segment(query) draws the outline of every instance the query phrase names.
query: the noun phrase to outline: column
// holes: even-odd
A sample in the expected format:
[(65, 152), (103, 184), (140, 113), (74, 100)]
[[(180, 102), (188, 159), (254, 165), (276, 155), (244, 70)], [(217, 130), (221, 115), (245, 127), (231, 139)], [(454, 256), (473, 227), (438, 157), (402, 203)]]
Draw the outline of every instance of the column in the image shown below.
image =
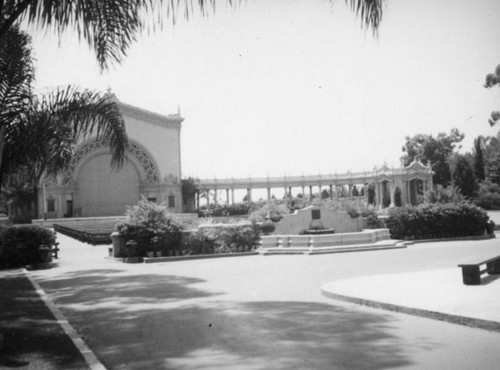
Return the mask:
[(200, 209), (200, 191), (196, 191), (196, 203), (195, 208), (197, 211), (197, 213)]
[(313, 192), (312, 188), (314, 187), (310, 186), (309, 187), (310, 199), (314, 198), (313, 197)]
[(375, 203), (376, 207), (378, 205), (380, 209), (382, 205), (381, 199), (380, 184), (381, 183), (376, 182), (375, 185), (376, 196)]
[(330, 200), (334, 199), (333, 198), (333, 186), (331, 185), (329, 185), (329, 188)]
[(348, 185), (349, 193), (349, 197), (352, 202), (353, 196), (353, 185), (351, 184)]
[(235, 201), (234, 198), (235, 200), (234, 195), (234, 188), (231, 189), (231, 194), (232, 204), (235, 204)]
[(247, 188), (247, 200), (248, 204), (250, 204), (252, 200), (251, 193), (251, 188)]
[(267, 190), (267, 200), (270, 200), (271, 198), (271, 188), (268, 187)]
[(389, 183), (390, 187), (390, 207), (394, 207), (395, 205), (395, 185), (393, 181), (392, 181)]
[(214, 189), (214, 203), (217, 207), (218, 202), (217, 197), (218, 190), (216, 189), (218, 188)]
[(210, 200), (209, 198), (210, 194), (210, 190), (208, 188), (206, 192), (207, 206), (211, 205), (210, 204)]
[(287, 188), (289, 189), (289, 197), (292, 198), (292, 187)]
[(230, 200), (229, 189), (226, 189), (226, 204), (229, 205), (230, 203), (229, 204)]

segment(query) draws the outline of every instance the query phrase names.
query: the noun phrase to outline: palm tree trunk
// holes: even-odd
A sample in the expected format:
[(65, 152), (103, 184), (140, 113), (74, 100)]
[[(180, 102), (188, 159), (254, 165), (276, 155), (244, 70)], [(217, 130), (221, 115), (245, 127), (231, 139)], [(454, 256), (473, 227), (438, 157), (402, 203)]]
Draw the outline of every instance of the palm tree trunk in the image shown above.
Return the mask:
[(5, 137), (6, 126), (5, 124), (1, 124), (0, 129), (0, 183), (1, 185), (3, 174), (3, 173), (1, 169), (2, 167), (3, 152)]
[(34, 184), (33, 187), (33, 219), (35, 219), (39, 218), (39, 216), (38, 211), (39, 213), (38, 198), (39, 189), (38, 185)]

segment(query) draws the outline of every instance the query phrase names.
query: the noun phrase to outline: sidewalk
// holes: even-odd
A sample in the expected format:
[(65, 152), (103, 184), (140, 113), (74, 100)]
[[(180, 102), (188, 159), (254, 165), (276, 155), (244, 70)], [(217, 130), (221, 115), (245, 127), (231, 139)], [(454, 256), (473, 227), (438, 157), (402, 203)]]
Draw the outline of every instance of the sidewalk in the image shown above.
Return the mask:
[(413, 273), (379, 275), (345, 280), (340, 280), (326, 284), (321, 288), (324, 295), (331, 298), (388, 310), (406, 313), (478, 328), (500, 332), (500, 275), (494, 275), (483, 278), (481, 286), (467, 286), (462, 283), (462, 278), (460, 268), (454, 269), (436, 270)]
[(0, 271), (0, 369), (18, 368), (38, 370), (67, 369), (88, 369), (87, 364), (80, 352), (67, 335), (29, 279), (21, 269)]

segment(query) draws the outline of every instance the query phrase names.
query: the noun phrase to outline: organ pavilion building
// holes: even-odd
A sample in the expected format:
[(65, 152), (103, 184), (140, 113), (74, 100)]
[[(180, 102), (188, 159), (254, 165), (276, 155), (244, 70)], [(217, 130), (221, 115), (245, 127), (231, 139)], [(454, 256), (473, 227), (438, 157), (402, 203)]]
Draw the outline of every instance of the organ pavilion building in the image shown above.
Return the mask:
[(38, 200), (39, 206), (40, 218), (119, 216), (123, 215), (128, 205), (134, 205), (143, 194), (148, 200), (160, 203), (165, 202), (171, 212), (177, 213), (182, 211), (180, 133), (183, 119), (179, 113), (165, 116), (117, 101), (124, 120), (129, 142), (125, 160), (121, 169), (115, 170), (110, 167), (111, 154), (108, 148), (94, 137), (89, 138), (79, 144), (75, 155), (68, 170), (56, 178), (42, 182)]

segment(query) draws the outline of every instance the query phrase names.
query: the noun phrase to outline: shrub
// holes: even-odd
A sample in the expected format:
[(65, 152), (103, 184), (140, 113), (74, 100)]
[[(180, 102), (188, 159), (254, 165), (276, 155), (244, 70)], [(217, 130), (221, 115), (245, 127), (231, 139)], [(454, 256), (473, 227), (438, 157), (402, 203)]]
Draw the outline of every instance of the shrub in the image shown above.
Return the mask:
[(13, 226), (0, 229), (0, 268), (15, 268), (37, 263), (44, 262), (43, 258), (44, 250), (50, 250), (55, 246), (56, 242), (55, 233), (51, 231), (35, 225), (24, 225), (22, 226)]
[(116, 225), (116, 230), (125, 237), (126, 241), (135, 240), (138, 244), (138, 256), (144, 256), (147, 251), (161, 251), (166, 255), (175, 255), (175, 250), (179, 248), (181, 241), (181, 229), (175, 222), (168, 212), (165, 204), (158, 204), (148, 201), (143, 197), (136, 205), (127, 208), (126, 215), (126, 220)]
[(191, 232), (186, 238), (184, 244), (184, 254), (207, 254), (230, 253), (246, 252), (255, 249), (259, 236), (256, 226), (254, 224), (250, 225), (234, 225), (228, 226), (206, 227), (200, 228), (196, 231)]
[(276, 201), (271, 200), (266, 202), (260, 207), (256, 209), (252, 213), (252, 219), (259, 221), (263, 221), (269, 218), (273, 221), (276, 222), (282, 219), (286, 215), (290, 213), (289, 209), (285, 204), (279, 203)]
[(472, 236), (481, 235), (485, 233), (488, 221), (488, 217), (485, 211), (467, 202), (460, 203), (438, 204), (428, 204), (412, 207), (394, 208), (389, 211), (389, 217), (385, 220), (386, 224), (390, 231), (392, 239), (421, 239)]
[(500, 185), (486, 181), (484, 181), (479, 184), (479, 189), (475, 199), (474, 198), (474, 203), (478, 206), (483, 208), (487, 210), (500, 210)]

